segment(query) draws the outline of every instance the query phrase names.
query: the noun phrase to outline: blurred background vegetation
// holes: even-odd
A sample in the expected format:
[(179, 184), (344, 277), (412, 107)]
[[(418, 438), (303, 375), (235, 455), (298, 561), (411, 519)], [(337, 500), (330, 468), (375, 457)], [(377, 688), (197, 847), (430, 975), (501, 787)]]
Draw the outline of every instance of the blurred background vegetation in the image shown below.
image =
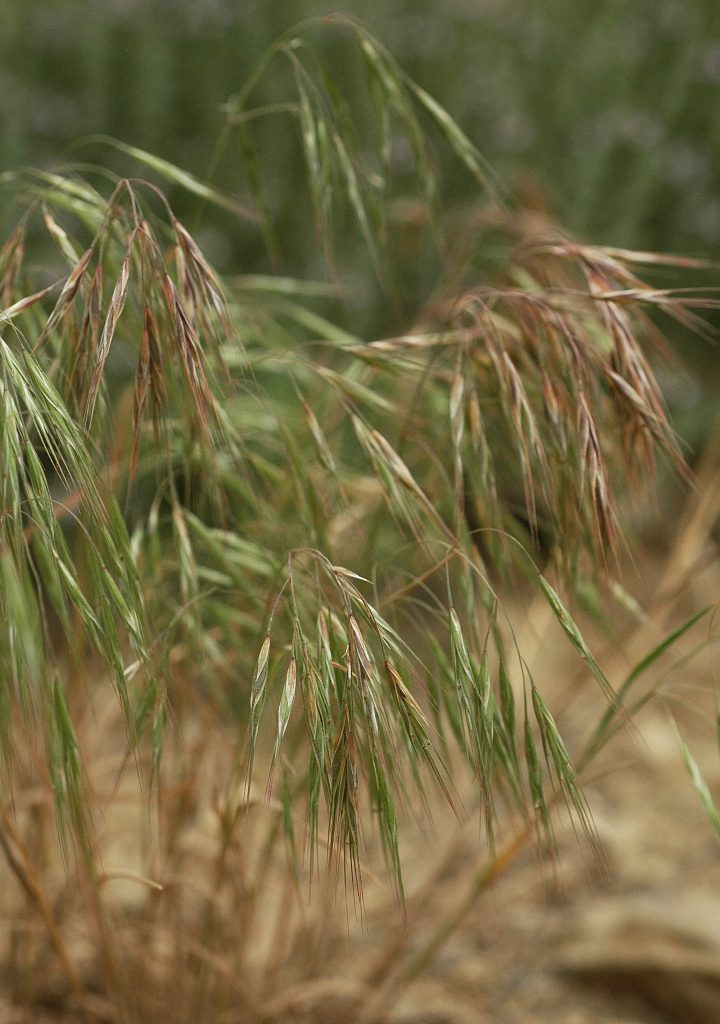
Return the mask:
[[(426, 0), (355, 0), (346, 6), (388, 47), (403, 67), (454, 116), (489, 161), (509, 193), (550, 214), (564, 229), (585, 241), (715, 258), (720, 230), (720, 6), (713, 0), (572, 0), (448, 0), (440, 9)], [(268, 45), (300, 20), (333, 10), (318, 0), (203, 0), (202, 4), (183, 0), (3, 0), (3, 31), (0, 37), (0, 169), (81, 161), (103, 162), (127, 173), (127, 159), (86, 138), (99, 133), (147, 149), (247, 200), (248, 179), (238, 138), (217, 157), (215, 149), (224, 121), (223, 104), (242, 87)], [(219, 269), (228, 273), (280, 272), (313, 279), (327, 274), (311, 225), (310, 198), (298, 185), (304, 179), (303, 156), (295, 121), (280, 113), (251, 125), (262, 156), (262, 177), (277, 241), (275, 261), (270, 261), (262, 235), (205, 210), (199, 237)], [(716, 349), (687, 335), (676, 340), (694, 374), (681, 382), (669, 375), (666, 388), (681, 430), (693, 446), (709, 428), (720, 376)], [(339, 269), (352, 280), (354, 298), (343, 312), (357, 332), (379, 333), (399, 326), (388, 321), (364, 253), (346, 251)], [(341, 33), (318, 31), (317, 43), (340, 85), (349, 91), (363, 70), (358, 56), (345, 51)], [(279, 104), (291, 97), (289, 69), (276, 62), (258, 84), (251, 106)], [(460, 208), (476, 200), (477, 184), (456, 163), (445, 168), (446, 195)], [(432, 290), (433, 267), (407, 274), (407, 320)], [(172, 198), (181, 216), (194, 217), (184, 192)]]

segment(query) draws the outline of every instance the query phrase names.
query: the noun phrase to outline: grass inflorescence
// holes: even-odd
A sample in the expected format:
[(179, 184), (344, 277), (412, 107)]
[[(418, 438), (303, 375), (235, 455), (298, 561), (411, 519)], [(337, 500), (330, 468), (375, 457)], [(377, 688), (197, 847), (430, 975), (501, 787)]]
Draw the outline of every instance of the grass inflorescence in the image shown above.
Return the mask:
[[(638, 276), (662, 258), (576, 244), (556, 233), (527, 236), (525, 220), (500, 206), (477, 151), (456, 125), (365, 30), (348, 19), (332, 19), (357, 41), (380, 131), (370, 154), (360, 147), (349, 104), (307, 51), (303, 28), (281, 40), (268, 57), (289, 60), (297, 93), (280, 114), (294, 117), (305, 156), (317, 231), (332, 253), (334, 207), (346, 203), (378, 273), (392, 290), (395, 271), (387, 196), (398, 124), (405, 134), (436, 235), (444, 226), (425, 123), (428, 118), (485, 189), (479, 201), (509, 255), (483, 280), (451, 260), (452, 238), (441, 241), (449, 279), (401, 335), (366, 341), (317, 310), (325, 289), (272, 277), (223, 281), (154, 181), (71, 170), (17, 174), (3, 180), (21, 212), (0, 253), (0, 552), (2, 795), (0, 842), (28, 919), (41, 920), (68, 992), (90, 1019), (143, 1020), (173, 1004), (179, 1022), (206, 1005), (247, 1020), (279, 1019), (278, 976), (287, 987), (317, 974), (324, 946), (295, 903), (294, 968), (281, 968), (286, 906), (308, 872), (319, 889), (341, 877), (360, 905), (376, 836), (397, 893), (403, 895), (402, 822), (432, 810), (436, 792), (462, 815), (461, 766), (471, 776), (491, 857), (498, 828), (510, 821), (552, 849), (556, 807), (562, 803), (591, 840), (593, 821), (578, 774), (630, 716), (638, 678), (686, 631), (682, 627), (645, 657), (616, 692), (572, 616), (573, 593), (614, 574), (624, 556), (621, 525), (626, 482), (647, 480), (657, 456), (686, 472), (649, 356), (662, 351), (658, 313), (698, 328), (697, 309), (714, 305), (712, 295), (657, 289)], [(519, 642), (513, 612), (536, 595), (599, 684), (605, 703), (585, 748), (564, 740), (537, 670)], [(226, 135), (241, 131), (255, 213), (162, 160), (128, 146), (121, 150), (163, 181), (252, 224), (264, 217), (251, 126), (269, 111), (248, 108), (251, 85), (228, 103)], [(9, 938), (14, 1000), (25, 1001), (44, 962), (43, 939), (19, 924)], [(114, 831), (126, 828), (117, 806), (124, 793), (143, 823), (132, 864), (112, 868)], [(41, 874), (53, 851), (52, 822), (57, 826), (71, 896), (53, 905)], [(69, 928), (94, 934), (101, 955), (89, 966), (63, 933)], [(119, 879), (134, 890), (126, 903), (105, 899)], [(271, 938), (253, 946), (259, 917), (270, 924)], [(148, 799), (144, 815), (133, 771)]]

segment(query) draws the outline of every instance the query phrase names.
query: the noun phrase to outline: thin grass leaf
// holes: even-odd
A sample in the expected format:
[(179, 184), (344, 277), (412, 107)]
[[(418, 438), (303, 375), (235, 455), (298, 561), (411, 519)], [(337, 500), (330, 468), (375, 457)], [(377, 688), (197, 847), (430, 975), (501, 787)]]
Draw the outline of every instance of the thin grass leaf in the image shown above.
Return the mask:
[(494, 196), (495, 192), (494, 174), (491, 168), (474, 145), (460, 128), (457, 123), (439, 103), (419, 85), (406, 77), (407, 85), (436, 122), (446, 136), (453, 150), (465, 164), (468, 169), (487, 190)]
[(648, 654), (638, 662), (617, 690), (615, 697), (598, 722), (586, 746), (584, 753), (578, 762), (578, 766), (584, 766), (592, 759), (614, 734), (618, 717), (624, 718), (621, 712), (628, 696), (639, 679), (695, 625), (716, 608), (715, 603), (704, 607), (684, 621), (681, 625), (664, 637), (662, 641), (650, 650)]
[(341, 374), (327, 367), (320, 366), (315, 369), (322, 378), (330, 383), (342, 394), (361, 405), (366, 405), (383, 412), (398, 414), (399, 410), (397, 405), (369, 387), (345, 374)]
[(186, 171), (178, 167), (172, 163), (142, 149), (127, 144), (107, 136), (90, 136), (86, 142), (101, 142), (116, 149), (148, 167), (164, 179), (206, 202), (220, 207), (240, 217), (257, 222), (257, 216), (246, 208)]
[(698, 765), (689, 748), (678, 731), (677, 734), (679, 747), (693, 786), (700, 800), (707, 818), (716, 834), (720, 839), (720, 814), (713, 798)]

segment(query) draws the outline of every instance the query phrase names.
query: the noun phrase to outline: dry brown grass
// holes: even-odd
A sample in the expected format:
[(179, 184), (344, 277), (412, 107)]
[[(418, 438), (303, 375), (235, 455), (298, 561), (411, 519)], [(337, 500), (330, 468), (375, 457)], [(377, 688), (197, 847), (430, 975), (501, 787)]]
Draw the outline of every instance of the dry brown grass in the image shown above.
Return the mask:
[[(222, 282), (155, 184), (127, 177), (99, 187), (75, 173), (38, 173), (12, 178), (21, 219), (0, 252), (0, 612), (8, 627), (0, 636), (3, 795), (0, 813), (6, 927), (0, 961), (12, 1015), (52, 1012), (94, 1021), (387, 1021), (489, 888), (529, 846), (558, 857), (558, 828), (568, 821), (598, 859), (601, 846), (583, 783), (609, 742), (656, 693), (667, 667), (712, 620), (712, 597), (647, 633), (633, 633), (614, 600), (648, 621), (614, 578), (627, 558), (620, 525), (624, 502), (647, 487), (658, 455), (681, 476), (687, 473), (651, 364), (663, 351), (658, 315), (701, 330), (696, 311), (715, 306), (714, 295), (655, 288), (637, 275), (657, 271), (661, 257), (577, 245), (560, 236), (534, 233), (492, 199), (490, 222), (511, 255), (479, 283), (472, 262), (449, 262), (442, 292), (403, 336), (365, 341), (322, 316), (282, 279), (254, 295), (245, 282)], [(342, 102), (297, 41), (284, 38), (270, 54), (290, 61), (298, 96), (289, 111), (298, 119), (320, 226), (328, 221), (326, 189), (341, 188), (378, 272), (393, 281), (384, 202)], [(361, 27), (342, 19), (368, 64), (370, 80), (411, 144), (430, 221), (436, 190), (420, 117), (423, 110), (469, 169), (487, 185), (480, 157), (461, 131)], [(672, 596), (711, 537), (713, 465), (667, 565), (661, 598)], [(633, 659), (595, 654), (577, 621), (583, 591), (605, 608)], [(127, 147), (126, 154), (196, 197), (245, 216), (245, 209), (163, 161)], [(57, 277), (50, 286), (24, 250), (42, 230), (53, 247)], [(470, 850), (452, 815), (481, 819), (470, 871), (455, 869)], [(557, 694), (571, 651), (593, 687)], [(251, 83), (229, 106), (228, 131), (246, 130)], [(686, 763), (713, 825), (720, 820), (689, 750)], [(427, 834), (439, 817), (443, 842), (427, 862)], [(442, 892), (446, 873), (463, 884), (457, 901)], [(568, 713), (579, 692), (589, 711), (580, 724)], [(548, 644), (568, 651), (548, 667)], [(384, 160), (393, 137), (387, 124), (381, 140)]]

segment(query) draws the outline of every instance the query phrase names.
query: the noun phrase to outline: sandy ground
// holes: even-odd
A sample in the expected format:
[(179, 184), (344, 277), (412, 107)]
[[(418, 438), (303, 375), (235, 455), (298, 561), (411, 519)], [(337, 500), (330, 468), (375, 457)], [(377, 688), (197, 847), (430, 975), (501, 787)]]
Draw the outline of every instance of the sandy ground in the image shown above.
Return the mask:
[[(615, 739), (593, 768), (598, 777), (586, 788), (602, 856), (561, 816), (557, 834), (558, 855), (554, 865), (540, 859), (529, 843), (473, 905), (465, 919), (398, 1003), (393, 1016), (407, 1022), (487, 1024), (661, 1024), (713, 1024), (720, 1021), (720, 841), (709, 823), (680, 753), (677, 726), (689, 744), (716, 801), (720, 800), (720, 762), (713, 719), (716, 706), (715, 655), (710, 647), (697, 659), (670, 668), (663, 699), (644, 708), (633, 727)], [(422, 931), (436, 929), (453, 900), (452, 890), (467, 892), (468, 863), (477, 855), (477, 836), (467, 835), (456, 877), (447, 880), (409, 920), (417, 944)], [(573, 700), (564, 718), (565, 735), (581, 730), (592, 700)]]
[[(232, 1010), (198, 1019), (198, 1024), (475, 1024), (716, 1024), (720, 1021), (720, 842), (709, 824), (679, 752), (676, 721), (701, 766), (711, 792), (720, 803), (720, 760), (713, 721), (716, 706), (715, 647), (683, 662), (708, 635), (702, 628), (652, 674), (667, 677), (663, 697), (644, 708), (633, 728), (623, 731), (593, 766), (587, 790), (600, 852), (560, 813), (557, 819), (557, 856), (554, 863), (538, 855), (534, 842), (519, 842), (491, 883), (470, 902), (466, 896), (487, 856), (468, 784), (463, 782), (467, 816), (461, 828), (447, 810), (437, 809), (433, 827), (406, 829), (404, 845), (407, 921), (386, 888), (367, 870), (365, 915), (345, 910), (341, 895), (329, 919), (321, 918), (311, 903), (299, 910), (281, 883), (264, 901), (245, 963), (260, 963), (259, 981), (248, 983), (263, 1012)], [(602, 705), (596, 689), (564, 640), (543, 621), (533, 624), (540, 680), (551, 707), (560, 709), (559, 725), (574, 750)], [(148, 820), (133, 770), (127, 771), (128, 799), (118, 789), (118, 818), (107, 808), (105, 863), (145, 873), (139, 824)], [(0, 997), (0, 1024), (67, 1024), (76, 1019), (50, 951), (36, 1002), (20, 1007)], [(147, 891), (133, 882), (113, 882), (106, 899), (117, 926), (116, 940), (147, 961), (137, 923), (146, 911)], [(216, 849), (217, 838), (202, 824), (213, 816), (208, 809), (180, 842), (197, 877), (205, 848)], [(156, 1017), (139, 1016), (136, 1023), (188, 1024), (181, 1002), (166, 1015), (159, 995)], [(74, 921), (71, 910), (61, 921), (69, 942), (91, 933), (86, 914)], [(22, 907), (22, 893), (3, 869), (0, 894), (10, 907)], [(709, 578), (689, 598), (684, 614), (713, 597), (716, 580)], [(96, 973), (96, 953), (85, 937), (78, 947), (78, 961)], [(118, 762), (100, 735), (96, 747), (110, 779)], [(122, 1020), (100, 999), (87, 1021)], [(54, 907), (63, 914), (65, 875), (55, 870)], [(519, 826), (509, 820), (497, 840), (500, 853)], [(233, 950), (215, 950), (218, 969), (229, 970)], [(182, 905), (172, 943), (193, 917)], [(601, 657), (632, 662), (635, 651)], [(109, 728), (122, 750), (123, 734), (110, 724)], [(453, 914), (464, 903), (467, 911), (453, 926)], [(369, 849), (368, 863), (383, 871)], [(426, 956), (433, 937), (443, 940)]]
[[(413, 990), (407, 992), (405, 1020), (465, 1021), (480, 1024), (523, 1024), (530, 1021), (561, 1024), (686, 1024), (720, 1022), (720, 845), (709, 826), (679, 758), (674, 730), (660, 713), (647, 716), (643, 732), (653, 745), (639, 753), (636, 744), (624, 743), (635, 756), (622, 771), (595, 784), (590, 795), (596, 825), (606, 856), (601, 866), (567, 827), (559, 836), (559, 862), (553, 871), (528, 851), (486, 892)], [(720, 780), (717, 771), (707, 772), (717, 794)], [(434, 1018), (425, 1013), (432, 999)]]

